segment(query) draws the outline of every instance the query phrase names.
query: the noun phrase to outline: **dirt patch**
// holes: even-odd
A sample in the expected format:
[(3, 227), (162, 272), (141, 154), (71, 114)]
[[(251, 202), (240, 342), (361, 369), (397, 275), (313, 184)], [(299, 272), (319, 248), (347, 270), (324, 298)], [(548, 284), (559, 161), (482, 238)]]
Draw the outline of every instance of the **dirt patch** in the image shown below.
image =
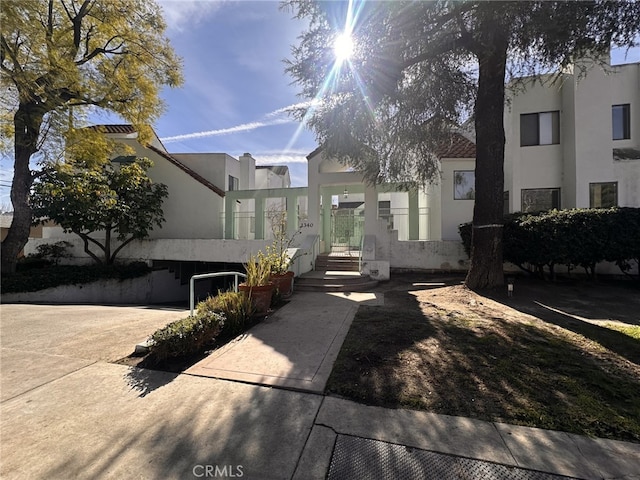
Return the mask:
[(514, 297), (507, 297), (506, 291), (484, 295), (473, 292), (461, 285), (462, 278), (406, 275), (384, 286), (385, 306), (361, 306), (328, 382), (328, 392), (375, 405), (411, 408), (618, 439), (640, 441), (640, 341), (608, 326), (612, 324), (623, 324), (632, 329), (639, 328), (640, 296), (627, 284), (554, 284), (518, 279)]

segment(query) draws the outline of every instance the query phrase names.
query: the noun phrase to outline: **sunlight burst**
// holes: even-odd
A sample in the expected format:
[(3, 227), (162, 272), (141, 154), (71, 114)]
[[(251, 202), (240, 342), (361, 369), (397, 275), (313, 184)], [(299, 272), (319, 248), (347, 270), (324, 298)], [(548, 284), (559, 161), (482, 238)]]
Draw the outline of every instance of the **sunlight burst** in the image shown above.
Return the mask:
[(343, 62), (349, 59), (353, 53), (354, 45), (353, 40), (350, 34), (345, 32), (339, 35), (336, 39), (334, 45), (334, 52), (337, 62)]

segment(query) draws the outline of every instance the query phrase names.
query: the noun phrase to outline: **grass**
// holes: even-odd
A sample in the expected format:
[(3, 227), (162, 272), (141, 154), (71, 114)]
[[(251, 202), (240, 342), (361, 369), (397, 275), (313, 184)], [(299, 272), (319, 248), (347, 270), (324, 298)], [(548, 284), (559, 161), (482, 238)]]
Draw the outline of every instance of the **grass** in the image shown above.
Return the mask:
[[(626, 356), (622, 356), (593, 339), (464, 290), (459, 286), (412, 293), (398, 290), (385, 293), (385, 306), (360, 306), (327, 385), (327, 392), (369, 404), (397, 408), (407, 408), (577, 433), (592, 436), (640, 442), (640, 343), (637, 336), (639, 326), (606, 326), (623, 332), (624, 336), (610, 331)], [(628, 355), (629, 351), (639, 352), (634, 356)]]
[(604, 326), (607, 328), (620, 332), (630, 337), (640, 341), (640, 325), (623, 325), (610, 323), (606, 323)]

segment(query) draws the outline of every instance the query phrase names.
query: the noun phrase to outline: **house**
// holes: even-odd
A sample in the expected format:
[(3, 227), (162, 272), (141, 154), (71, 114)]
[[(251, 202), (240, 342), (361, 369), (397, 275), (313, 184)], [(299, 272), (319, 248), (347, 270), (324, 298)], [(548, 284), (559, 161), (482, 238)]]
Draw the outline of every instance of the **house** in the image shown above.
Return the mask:
[[(640, 63), (612, 66), (607, 63), (602, 67), (593, 64), (593, 60), (583, 59), (576, 62), (552, 84), (550, 75), (518, 79), (509, 85), (509, 100), (505, 109), (504, 121), (506, 134), (505, 157), (505, 212), (544, 210), (552, 208), (592, 208), (617, 206), (640, 207)], [(589, 68), (585, 76), (581, 76), (585, 68)]]
[[(330, 158), (326, 158), (320, 147), (308, 155), (308, 187), (291, 188), (288, 169), (280, 166), (255, 166), (255, 160), (248, 152), (237, 159), (223, 153), (169, 153), (156, 137), (147, 148), (139, 144), (131, 126), (104, 126), (107, 135), (132, 147), (138, 156), (146, 156), (155, 162), (150, 177), (169, 186), (169, 195), (163, 207), (167, 221), (163, 228), (152, 231), (150, 239), (130, 244), (122, 252), (122, 258), (143, 259), (153, 263), (182, 262), (241, 263), (271, 241), (270, 226), (273, 212), (284, 214), (290, 236), (298, 232), (294, 245), (301, 253), (293, 268), (298, 275), (314, 268), (317, 254), (338, 251), (356, 252), (363, 271), (378, 279), (388, 278), (390, 269), (465, 270), (469, 264), (458, 234), (458, 225), (472, 220), (475, 194), (475, 146), (473, 135), (462, 130), (453, 135), (452, 141), (440, 155), (441, 181), (418, 190), (402, 191), (391, 184), (373, 186), (364, 182), (362, 174)], [(584, 76), (580, 74), (590, 60), (579, 60), (553, 83), (550, 76), (518, 79), (509, 85), (504, 117), (506, 137), (504, 211), (508, 212), (580, 207), (640, 206), (640, 64), (594, 67)]]

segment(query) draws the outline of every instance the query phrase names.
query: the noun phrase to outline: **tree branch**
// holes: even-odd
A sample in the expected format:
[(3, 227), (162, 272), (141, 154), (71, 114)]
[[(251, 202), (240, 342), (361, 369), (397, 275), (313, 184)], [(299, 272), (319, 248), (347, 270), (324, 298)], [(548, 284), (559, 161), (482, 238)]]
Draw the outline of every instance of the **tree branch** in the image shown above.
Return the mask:
[(84, 244), (84, 251), (95, 261), (102, 266), (103, 261), (92, 252), (89, 247), (89, 241), (95, 244), (99, 247), (104, 251), (104, 247), (98, 242), (94, 239), (83, 233), (76, 231), (72, 232), (75, 233), (83, 240)]
[(117, 255), (122, 249), (123, 248), (134, 240), (135, 240), (135, 237), (130, 237), (122, 243), (115, 249), (110, 258), (109, 263), (113, 263)]

